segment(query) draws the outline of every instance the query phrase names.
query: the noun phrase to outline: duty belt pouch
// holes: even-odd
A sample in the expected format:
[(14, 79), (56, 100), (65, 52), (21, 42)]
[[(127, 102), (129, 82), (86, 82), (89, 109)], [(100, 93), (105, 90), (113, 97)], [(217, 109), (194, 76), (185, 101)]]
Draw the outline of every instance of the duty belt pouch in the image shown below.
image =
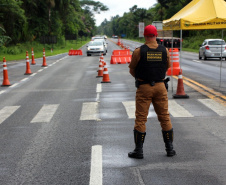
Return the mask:
[(135, 87), (138, 88), (139, 88), (139, 82), (136, 78), (135, 83)]

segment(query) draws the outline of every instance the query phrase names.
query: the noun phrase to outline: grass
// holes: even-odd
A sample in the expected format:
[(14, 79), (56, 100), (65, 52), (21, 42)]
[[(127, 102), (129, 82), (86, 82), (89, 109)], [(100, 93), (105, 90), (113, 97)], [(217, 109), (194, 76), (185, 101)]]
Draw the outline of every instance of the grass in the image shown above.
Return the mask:
[[(39, 58), (43, 57), (43, 48), (45, 48), (45, 56), (51, 56), (63, 53), (68, 53), (71, 48), (75, 49), (79, 49), (80, 48), (88, 42), (91, 40), (89, 39), (82, 39), (84, 40), (74, 41), (68, 41), (60, 42), (56, 44), (52, 45), (42, 44), (36, 42), (30, 43), (17, 44), (16, 46), (2, 47), (0, 47), (0, 58), (1, 58), (5, 57), (6, 61), (11, 62), (9, 61), (14, 61), (19, 60), (26, 59), (26, 51), (28, 51), (29, 57), (31, 60), (32, 47), (33, 49), (35, 58)], [(53, 48), (52, 52), (51, 49), (51, 48)]]

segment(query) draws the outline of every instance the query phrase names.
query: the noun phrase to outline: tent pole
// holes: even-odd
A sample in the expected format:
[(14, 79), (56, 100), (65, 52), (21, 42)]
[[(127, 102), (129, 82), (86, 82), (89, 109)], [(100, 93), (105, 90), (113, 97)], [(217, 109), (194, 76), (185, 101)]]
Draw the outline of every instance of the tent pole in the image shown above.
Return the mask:
[[(172, 79), (173, 73), (173, 64), (171, 61), (171, 80), (172, 94), (173, 92), (173, 77)], [(171, 47), (171, 56), (174, 56), (172, 55), (173, 51), (173, 29), (172, 31), (172, 39), (171, 44), (172, 42)]]
[[(222, 66), (222, 51), (223, 41), (221, 44), (221, 58), (220, 71), (220, 78), (219, 87), (221, 87), (221, 80)], [(222, 30), (222, 41), (223, 39), (223, 28)]]
[(180, 57), (179, 58), (180, 70), (180, 72), (182, 68), (181, 63), (182, 47), (182, 28), (180, 31)]

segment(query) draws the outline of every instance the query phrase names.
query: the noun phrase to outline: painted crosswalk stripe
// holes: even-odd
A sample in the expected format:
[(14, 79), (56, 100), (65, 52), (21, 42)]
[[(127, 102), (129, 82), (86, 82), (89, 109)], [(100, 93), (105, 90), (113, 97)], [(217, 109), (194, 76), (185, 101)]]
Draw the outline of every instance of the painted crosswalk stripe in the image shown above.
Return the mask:
[(0, 124), (5, 121), (8, 117), (14, 113), (20, 106), (8, 106), (4, 107), (4, 108), (0, 110)]
[(102, 146), (100, 145), (94, 145), (96, 146), (92, 146), (91, 159), (91, 166), (90, 177), (90, 181), (89, 185), (101, 185), (103, 184), (102, 180), (103, 182), (102, 164)]
[(125, 108), (129, 119), (135, 118), (135, 101), (126, 101), (122, 102)]
[(45, 104), (47, 105), (43, 105), (43, 106), (37, 114), (32, 120), (31, 123), (44, 122), (50, 122), (50, 120), (51, 120), (59, 105), (60, 104)]
[(206, 106), (215, 112), (219, 115), (222, 116), (226, 116), (226, 107), (217, 102), (212, 99), (198, 99), (198, 101), (199, 101)]
[(98, 103), (99, 102), (86, 102), (84, 103), (83, 104), (81, 113), (80, 120), (98, 120), (96, 121), (100, 120), (99, 118)]
[(97, 94), (98, 93), (102, 92), (102, 85), (101, 84), (97, 84), (96, 89)]
[(169, 100), (168, 102), (169, 106), (169, 110), (170, 114), (174, 117), (195, 117), (191, 114), (184, 108), (180, 105), (174, 100)]

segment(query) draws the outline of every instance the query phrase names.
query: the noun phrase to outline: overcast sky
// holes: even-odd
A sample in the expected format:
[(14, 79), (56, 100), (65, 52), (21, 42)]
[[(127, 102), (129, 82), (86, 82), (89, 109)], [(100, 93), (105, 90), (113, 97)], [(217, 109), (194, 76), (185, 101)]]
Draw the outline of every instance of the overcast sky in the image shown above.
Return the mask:
[(96, 26), (98, 26), (103, 22), (105, 18), (109, 21), (111, 20), (109, 19), (113, 16), (119, 15), (121, 18), (125, 12), (129, 12), (129, 9), (136, 5), (139, 7), (137, 8), (143, 8), (147, 9), (151, 7), (158, 2), (156, 1), (158, 0), (97, 0), (105, 5), (110, 9), (104, 13), (99, 14), (95, 14), (96, 24)]

